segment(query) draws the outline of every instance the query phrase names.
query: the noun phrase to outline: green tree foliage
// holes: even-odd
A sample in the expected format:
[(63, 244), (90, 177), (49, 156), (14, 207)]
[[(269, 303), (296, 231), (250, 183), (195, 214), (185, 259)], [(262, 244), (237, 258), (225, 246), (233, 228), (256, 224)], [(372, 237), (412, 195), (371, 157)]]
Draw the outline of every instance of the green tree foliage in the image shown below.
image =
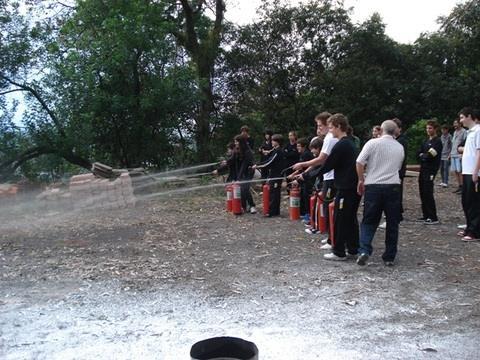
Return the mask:
[[(41, 73), (45, 64), (41, 62), (44, 51), (44, 40), (37, 28), (29, 26), (27, 21), (19, 12), (19, 5), (16, 1), (12, 3), (1, 1), (0, 6), (0, 21), (2, 41), (0, 43), (1, 62), (0, 77), (0, 95), (6, 95), (12, 93), (21, 92), (26, 94), (27, 100), (31, 102), (32, 106), (31, 116), (25, 120), (25, 129), (20, 133), (22, 141), (17, 142), (15, 152), (4, 153), (0, 154), (0, 178), (7, 178), (15, 173), (16, 169), (23, 166), (28, 162), (40, 156), (53, 154), (79, 166), (90, 168), (90, 162), (75, 152), (74, 143), (69, 137), (65, 129), (64, 123), (52, 106), (51, 101), (52, 95), (44, 91), (37, 80), (31, 78), (31, 72)], [(36, 114), (39, 118), (34, 118)]]
[[(313, 118), (318, 111), (343, 112), (349, 117), (358, 135), (364, 138), (372, 126), (387, 118), (400, 117), (414, 144), (424, 138), (423, 124), (418, 119), (436, 117), (442, 122), (451, 122), (461, 107), (468, 105), (479, 106), (480, 92), (480, 0), (470, 0), (456, 6), (451, 13), (440, 19), (441, 30), (420, 36), (413, 45), (398, 44), (385, 34), (385, 25), (377, 13), (361, 24), (353, 24), (342, 2), (331, 0), (313, 0), (294, 6), (283, 0), (266, 0), (259, 10), (260, 19), (240, 27), (224, 21), (227, 4), (220, 0), (121, 0), (79, 0), (69, 6), (53, 1), (28, 1), (36, 16), (22, 15), (18, 2), (0, 0), (0, 172), (5, 176), (16, 171), (31, 175), (53, 168), (53, 173), (73, 170), (64, 166), (65, 162), (88, 168), (91, 161), (102, 161), (114, 166), (128, 167), (145, 166), (158, 168), (205, 160), (224, 152), (225, 146), (244, 123), (252, 127), (252, 135), (259, 141), (264, 127), (283, 133), (295, 128), (302, 136), (314, 134)], [(4, 97), (19, 92), (25, 93), (27, 111), (21, 125), (13, 121), (13, 107)], [(39, 17), (39, 11), (49, 15)]]
[(410, 164), (414, 164), (418, 163), (417, 153), (422, 143), (426, 140), (427, 136), (426, 130), (427, 120), (423, 119), (422, 120), (418, 120), (415, 124), (411, 125), (406, 132), (406, 136), (409, 138), (408, 154), (406, 154), (408, 163)]
[(232, 47), (226, 58), (229, 71), (228, 78), (232, 95), (234, 111), (247, 121), (258, 119), (266, 126), (284, 132), (294, 129), (306, 129), (307, 134), (312, 132), (311, 119), (322, 106), (325, 99), (312, 88), (314, 82), (325, 74), (331, 66), (331, 60), (335, 57), (338, 50), (338, 42), (351, 26), (347, 13), (344, 9), (334, 7), (332, 1), (313, 1), (304, 6), (291, 7), (281, 2), (265, 2), (262, 8), (262, 18), (257, 22), (238, 29)]
[[(212, 120), (216, 107), (213, 86), (215, 64), (219, 55), (224, 26), (224, 19), (225, 5), (223, 0), (180, 0), (177, 6), (177, 0), (173, 0), (169, 17), (173, 21), (171, 31), (177, 41), (186, 51), (189, 56), (192, 67), (196, 75), (196, 83), (199, 93), (198, 110), (195, 115), (195, 137), (197, 148), (197, 158), (202, 161), (211, 159), (212, 155), (211, 148)], [(207, 15), (210, 9), (212, 20)]]
[(182, 137), (189, 119), (193, 116), (197, 99), (194, 84), (194, 75), (189, 67), (183, 64), (175, 42), (170, 35), (170, 24), (164, 15), (166, 10), (164, 2), (132, 1), (84, 1), (79, 3), (74, 14), (61, 28), (59, 39), (50, 45), (56, 58), (54, 65), (57, 74), (55, 86), (67, 90), (61, 94), (61, 105), (72, 126), (71, 130), (80, 138), (86, 135), (84, 145), (88, 147), (92, 157), (117, 166), (131, 167), (144, 165), (160, 167), (167, 165), (175, 150), (174, 144)]

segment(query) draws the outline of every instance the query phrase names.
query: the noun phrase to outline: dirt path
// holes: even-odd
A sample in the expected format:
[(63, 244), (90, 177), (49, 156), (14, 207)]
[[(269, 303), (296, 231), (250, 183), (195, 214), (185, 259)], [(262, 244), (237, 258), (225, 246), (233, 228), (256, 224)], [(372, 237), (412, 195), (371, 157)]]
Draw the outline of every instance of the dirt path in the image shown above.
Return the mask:
[(302, 225), (285, 218), (266, 219), (258, 215), (231, 216), (223, 211), (223, 198), (217, 193), (157, 199), (139, 204), (136, 209), (105, 213), (28, 215), (18, 221), (3, 219), (0, 225), (0, 359), (188, 359), (189, 348), (195, 341), (218, 335), (239, 336), (255, 342), (259, 348), (261, 359), (479, 359), (480, 311), (480, 243), (463, 243), (455, 236), (456, 224), (462, 222), (459, 198), (448, 189), (436, 190), (441, 225), (428, 227), (412, 222), (418, 216), (419, 202), (414, 178), (408, 180), (406, 220), (402, 225), (398, 261), (394, 268), (385, 268), (380, 258), (384, 233), (379, 230), (374, 244), (376, 251), (369, 266), (361, 268), (353, 262), (333, 263), (323, 260), (318, 237), (305, 234)]

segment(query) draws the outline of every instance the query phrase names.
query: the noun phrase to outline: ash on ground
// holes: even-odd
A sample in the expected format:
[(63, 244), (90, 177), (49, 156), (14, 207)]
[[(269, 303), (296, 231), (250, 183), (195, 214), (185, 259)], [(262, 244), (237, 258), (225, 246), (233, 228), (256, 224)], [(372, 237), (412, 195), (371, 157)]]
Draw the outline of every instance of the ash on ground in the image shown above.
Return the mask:
[(456, 236), (456, 225), (463, 222), (459, 197), (449, 189), (435, 189), (441, 224), (429, 227), (413, 222), (421, 214), (416, 179), (408, 179), (405, 193), (406, 219), (401, 226), (398, 258), (394, 268), (385, 268), (380, 257), (383, 247), (384, 231), (378, 230), (374, 243), (375, 251), (369, 266), (361, 268), (352, 261), (337, 263), (324, 260), (319, 245), (320, 236), (306, 235), (302, 223), (289, 221), (285, 203), (282, 217), (273, 219), (251, 214), (236, 217), (225, 212), (222, 191), (197, 192), (140, 201), (134, 208), (69, 213), (53, 212), (11, 217), (2, 212), (0, 239), (0, 359), (188, 359), (190, 346), (201, 339), (224, 335), (240, 337), (257, 343), (261, 359), (472, 359), (480, 357), (480, 243), (462, 243)]

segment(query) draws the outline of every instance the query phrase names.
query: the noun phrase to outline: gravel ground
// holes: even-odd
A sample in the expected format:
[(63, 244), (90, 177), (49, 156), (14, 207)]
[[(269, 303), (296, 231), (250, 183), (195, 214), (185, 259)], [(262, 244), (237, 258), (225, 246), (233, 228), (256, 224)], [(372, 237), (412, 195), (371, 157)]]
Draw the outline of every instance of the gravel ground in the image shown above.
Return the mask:
[(288, 220), (285, 205), (282, 217), (267, 219), (258, 214), (235, 217), (224, 212), (223, 195), (215, 190), (189, 192), (140, 201), (135, 209), (106, 212), (73, 213), (65, 211), (37, 211), (33, 206), (19, 214), (14, 211), (2, 211), (0, 225), (0, 359), (188, 359), (190, 346), (197, 341), (214, 336), (238, 336), (257, 343), (262, 359), (480, 359), (480, 243), (462, 243), (456, 236), (456, 225), (462, 222), (459, 197), (447, 189), (435, 189), (441, 224), (428, 227), (412, 221), (419, 215), (419, 200), (415, 179), (408, 179), (406, 186), (406, 221), (402, 223), (398, 258), (394, 268), (385, 268), (380, 258), (384, 233), (378, 230), (374, 245), (376, 250), (368, 266), (361, 268), (352, 261), (337, 263), (324, 260), (319, 245), (320, 236), (306, 235), (302, 224)]

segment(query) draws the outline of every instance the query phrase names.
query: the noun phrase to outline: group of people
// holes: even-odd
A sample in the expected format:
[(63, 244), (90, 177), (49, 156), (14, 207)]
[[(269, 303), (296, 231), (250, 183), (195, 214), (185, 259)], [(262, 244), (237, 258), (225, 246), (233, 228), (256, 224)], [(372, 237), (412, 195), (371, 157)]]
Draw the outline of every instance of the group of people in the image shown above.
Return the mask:
[[(282, 135), (265, 130), (265, 141), (258, 149), (261, 161), (255, 165), (253, 153), (254, 144), (247, 127), (243, 127), (229, 148), (229, 156), (221, 167), (229, 170), (228, 181), (239, 181), (241, 185), (242, 205), (245, 212), (256, 213), (255, 204), (250, 192), (250, 182), (257, 168), (270, 186), (270, 203), (268, 216), (278, 216), (280, 212), (282, 182), (286, 176), (288, 186), (299, 186), (301, 190), (301, 214), (310, 234), (319, 232), (310, 218), (309, 199), (313, 192), (322, 198), (323, 213), (327, 222), (328, 235), (322, 242), (321, 249), (330, 250), (323, 258), (340, 262), (353, 257), (359, 265), (366, 265), (373, 251), (372, 242), (378, 226), (385, 229), (385, 248), (382, 258), (386, 266), (393, 266), (397, 252), (399, 225), (403, 218), (403, 180), (406, 174), (407, 141), (402, 132), (402, 122), (398, 119), (387, 120), (372, 130), (372, 137), (360, 150), (360, 141), (354, 135), (346, 115), (323, 112), (316, 116), (316, 136), (309, 141), (305, 138), (298, 139), (294, 131), (289, 132), (288, 143), (284, 147)], [(448, 173), (451, 169), (455, 172), (462, 197), (462, 204), (467, 224), (458, 233), (464, 242), (480, 240), (480, 197), (478, 182), (480, 171), (480, 137), (479, 112), (468, 107), (459, 111), (459, 117), (453, 124), (455, 131), (452, 138), (447, 127), (442, 127), (442, 136), (438, 135), (439, 126), (435, 120), (428, 121), (426, 127), (427, 138), (421, 145), (417, 153), (420, 164), (419, 190), (422, 207), (422, 216), (419, 220), (427, 226), (439, 223), (434, 196), (434, 178), (441, 168), (443, 186), (448, 183)], [(363, 220), (358, 224), (357, 213), (363, 196)], [(334, 202), (333, 220), (329, 218), (328, 206)], [(330, 233), (329, 222), (334, 222)], [(386, 221), (380, 225), (383, 214)]]

